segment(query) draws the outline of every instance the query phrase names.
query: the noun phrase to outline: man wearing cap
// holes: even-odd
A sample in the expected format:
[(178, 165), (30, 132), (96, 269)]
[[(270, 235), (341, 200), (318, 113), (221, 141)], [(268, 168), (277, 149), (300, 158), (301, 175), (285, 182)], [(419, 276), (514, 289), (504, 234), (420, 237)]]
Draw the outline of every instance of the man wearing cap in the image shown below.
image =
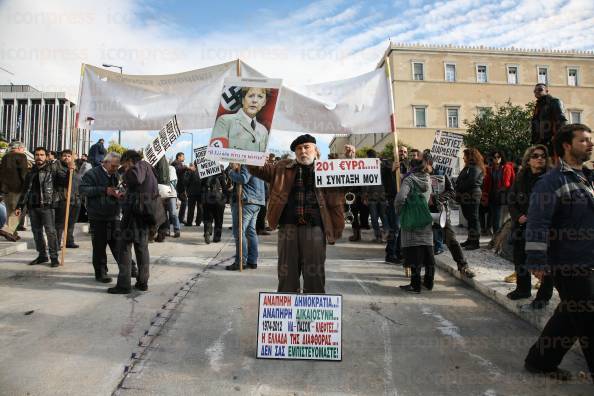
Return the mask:
[[(270, 184), (270, 196), (267, 217), (270, 227), (274, 229), (279, 225), (278, 244), (278, 292), (299, 292), (301, 288), (304, 293), (325, 293), (325, 273), (326, 243), (333, 244), (340, 238), (344, 227), (344, 193), (334, 188), (316, 188), (315, 183), (313, 162), (319, 156), (314, 136), (307, 134), (300, 136), (292, 142), (290, 147), (297, 158), (281, 160), (273, 164), (268, 163), (261, 167), (249, 167), (250, 172)], [(299, 283), (303, 275), (303, 288)]]

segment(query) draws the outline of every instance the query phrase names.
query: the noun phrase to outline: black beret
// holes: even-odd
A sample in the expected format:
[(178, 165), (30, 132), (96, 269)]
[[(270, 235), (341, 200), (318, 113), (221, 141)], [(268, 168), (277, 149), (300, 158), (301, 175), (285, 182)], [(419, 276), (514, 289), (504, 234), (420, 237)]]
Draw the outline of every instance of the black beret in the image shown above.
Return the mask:
[(291, 151), (295, 151), (296, 146), (306, 143), (311, 143), (316, 144), (316, 138), (308, 134), (305, 134), (300, 136), (293, 141), (290, 146)]

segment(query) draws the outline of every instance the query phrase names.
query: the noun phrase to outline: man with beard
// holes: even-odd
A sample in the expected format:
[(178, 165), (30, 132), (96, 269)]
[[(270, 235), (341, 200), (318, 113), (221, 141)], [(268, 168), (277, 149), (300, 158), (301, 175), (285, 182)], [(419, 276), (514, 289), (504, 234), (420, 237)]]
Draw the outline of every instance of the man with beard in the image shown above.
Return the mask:
[(531, 130), (531, 145), (541, 144), (546, 146), (550, 155), (555, 154), (562, 157), (563, 152), (558, 153), (554, 153), (552, 145), (552, 141), (556, 133), (561, 127), (567, 123), (567, 120), (563, 113), (563, 107), (562, 103), (559, 99), (552, 96), (548, 93), (547, 85), (543, 83), (535, 84), (534, 93), (536, 99), (536, 103), (532, 119)]
[(570, 350), (575, 342), (579, 341), (592, 378), (594, 378), (594, 257), (593, 253), (594, 239), (594, 172), (583, 165), (591, 158), (593, 145), (591, 138), (591, 128), (582, 124), (572, 124), (561, 127), (554, 139), (555, 152), (561, 155), (558, 166), (540, 178), (536, 183), (530, 198), (525, 236), (526, 266), (540, 281), (549, 273), (561, 300), (536, 343), (532, 346), (525, 360), (525, 367), (529, 372), (542, 374), (563, 380), (569, 380), (572, 374), (558, 367), (566, 353)]
[[(262, 167), (249, 167), (252, 174), (270, 183), (270, 198), (267, 217), (270, 227), (274, 229), (280, 224), (278, 239), (278, 292), (299, 292), (300, 288), (305, 293), (325, 293), (325, 275), (326, 243), (333, 244), (340, 238), (344, 227), (344, 193), (337, 189), (329, 188), (320, 189), (315, 186), (313, 162), (317, 157), (316, 139), (308, 134), (300, 136), (292, 142), (290, 149), (295, 152), (296, 160), (285, 159), (273, 164), (266, 164)], [(301, 275), (303, 276), (303, 288), (300, 284)]]
[[(59, 197), (55, 190), (58, 183), (63, 183), (66, 178), (66, 170), (57, 161), (49, 162), (47, 155), (47, 150), (41, 146), (34, 150), (34, 165), (24, 182), (25, 188), (17, 206), (15, 213), (19, 217), (23, 208), (27, 207), (30, 218), (32, 230), (38, 257), (28, 264), (35, 265), (48, 262), (47, 248), (51, 261), (50, 267), (59, 267), (58, 254), (58, 243), (55, 225), (55, 214), (54, 209)], [(75, 166), (72, 161), (67, 168), (72, 170)], [(47, 246), (43, 234), (44, 229), (47, 237)]]

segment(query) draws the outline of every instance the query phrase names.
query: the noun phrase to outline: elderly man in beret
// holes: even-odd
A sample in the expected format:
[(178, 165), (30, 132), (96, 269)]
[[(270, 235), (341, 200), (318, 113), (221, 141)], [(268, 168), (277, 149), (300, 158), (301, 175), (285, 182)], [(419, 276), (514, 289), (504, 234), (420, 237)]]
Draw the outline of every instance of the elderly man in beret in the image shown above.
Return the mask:
[[(314, 137), (306, 133), (294, 140), (290, 147), (296, 156), (295, 160), (289, 159), (281, 160), (273, 164), (269, 162), (262, 167), (250, 167), (250, 172), (254, 175), (270, 184), (270, 196), (267, 217), (270, 227), (275, 228), (280, 225), (278, 236), (278, 292), (325, 293), (325, 274), (326, 244), (334, 244), (341, 236), (344, 226), (344, 193), (335, 188), (316, 188), (313, 163), (319, 154)], [(303, 275), (303, 288), (299, 283)]]

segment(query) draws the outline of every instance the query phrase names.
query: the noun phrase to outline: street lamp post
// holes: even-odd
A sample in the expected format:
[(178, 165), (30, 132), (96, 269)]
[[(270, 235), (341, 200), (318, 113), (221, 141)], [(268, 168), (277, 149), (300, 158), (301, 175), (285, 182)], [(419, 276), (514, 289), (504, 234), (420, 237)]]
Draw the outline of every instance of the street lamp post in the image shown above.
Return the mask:
[[(115, 68), (119, 68), (121, 77), (123, 74), (123, 68), (122, 66), (107, 64), (102, 64), (103, 67), (111, 68), (111, 67)], [(118, 130), (118, 145), (122, 146), (121, 145), (121, 130)]]
[(191, 151), (190, 155), (191, 163), (193, 160), (194, 152), (193, 137), (193, 133), (189, 132), (183, 132), (183, 131), (180, 133), (185, 134), (189, 134), (191, 137)]

